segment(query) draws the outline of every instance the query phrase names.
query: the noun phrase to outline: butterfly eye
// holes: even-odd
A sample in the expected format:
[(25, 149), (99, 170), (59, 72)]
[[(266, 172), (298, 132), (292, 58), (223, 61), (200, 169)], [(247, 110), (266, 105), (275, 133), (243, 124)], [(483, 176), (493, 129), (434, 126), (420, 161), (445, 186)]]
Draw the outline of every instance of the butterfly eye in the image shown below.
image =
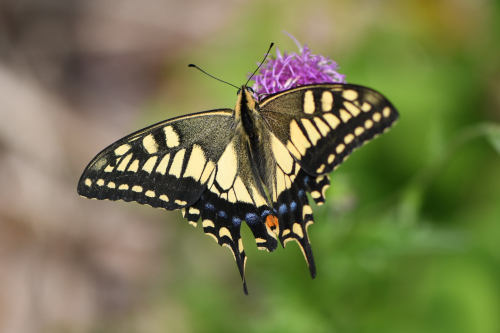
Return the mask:
[(248, 92), (255, 93), (253, 89), (250, 87), (248, 87), (246, 88)]
[(240, 94), (241, 90), (242, 89), (238, 89), (237, 94), (238, 96)]

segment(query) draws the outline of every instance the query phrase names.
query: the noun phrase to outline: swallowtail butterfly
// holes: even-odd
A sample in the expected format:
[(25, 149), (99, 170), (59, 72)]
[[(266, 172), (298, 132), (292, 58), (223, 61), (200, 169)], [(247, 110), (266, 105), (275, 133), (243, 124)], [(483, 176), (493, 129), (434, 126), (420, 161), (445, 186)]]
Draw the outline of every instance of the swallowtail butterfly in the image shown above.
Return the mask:
[(313, 84), (294, 88), (268, 96), (259, 101), (254, 98), (253, 90), (244, 84), (238, 92), (236, 106), (232, 109), (219, 109), (196, 113), (167, 120), (130, 134), (107, 147), (92, 160), (83, 173), (78, 185), (78, 193), (86, 198), (132, 201), (169, 210), (181, 209), (185, 218), (195, 227), (200, 218), (205, 233), (213, 238), (219, 245), (228, 247), (232, 251), (247, 293), (244, 274), (246, 257), (240, 233), (241, 222), (245, 221), (254, 235), (258, 248), (271, 252), (275, 250), (279, 240), (284, 247), (289, 241), (296, 241), (303, 253), (312, 277), (317, 274), (307, 230), (314, 221), (307, 192), (319, 206), (325, 202), (325, 192), (329, 186), (329, 173), (339, 166), (353, 150), (389, 129), (398, 118), (398, 113), (391, 103), (378, 92), (362, 86), (350, 84)]

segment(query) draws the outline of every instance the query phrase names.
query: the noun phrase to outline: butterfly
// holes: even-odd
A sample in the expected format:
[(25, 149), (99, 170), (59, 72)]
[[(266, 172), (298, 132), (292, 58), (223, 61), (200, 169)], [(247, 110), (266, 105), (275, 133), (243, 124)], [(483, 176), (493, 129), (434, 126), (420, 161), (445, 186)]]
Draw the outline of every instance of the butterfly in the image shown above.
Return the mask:
[(186, 115), (160, 122), (124, 137), (104, 149), (89, 164), (78, 182), (78, 192), (81, 196), (94, 199), (132, 201), (168, 210), (181, 209), (185, 218), (195, 227), (200, 219), (204, 232), (218, 243), (232, 251), (243, 282), (244, 293), (248, 294), (244, 272), (247, 259), (240, 234), (241, 223), (245, 222), (253, 233), (258, 249), (273, 252), (280, 241), (283, 247), (290, 241), (297, 242), (309, 267), (312, 278), (317, 274), (307, 228), (315, 222), (307, 192), (318, 205), (324, 204), (326, 191), (330, 183), (329, 173), (335, 169), (358, 147), (389, 129), (399, 117), (398, 112), (386, 98), (376, 91), (359, 85), (326, 83), (301, 86), (267, 96), (260, 101), (256, 99), (252, 88), (244, 85), (239, 89), (234, 109), (218, 109)]

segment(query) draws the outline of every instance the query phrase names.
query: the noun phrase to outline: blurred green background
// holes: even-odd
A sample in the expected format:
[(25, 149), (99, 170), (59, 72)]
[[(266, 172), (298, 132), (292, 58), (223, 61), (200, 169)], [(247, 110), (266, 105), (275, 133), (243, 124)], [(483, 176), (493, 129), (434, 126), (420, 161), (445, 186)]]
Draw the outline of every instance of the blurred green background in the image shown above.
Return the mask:
[[(8, 1), (0, 3), (0, 332), (454, 332), (500, 333), (500, 3), (486, 0), (390, 1), (232, 1), (228, 0), (60, 1)], [(273, 41), (280, 50), (299, 51), (282, 30), (288, 31), (315, 53), (333, 58), (348, 82), (372, 87), (387, 96), (402, 114), (398, 124), (388, 133), (359, 150), (332, 175), (325, 206), (313, 207), (316, 223), (309, 231), (318, 273), (312, 281), (302, 255), (295, 243), (272, 253), (258, 251), (248, 227), (242, 229), (248, 260), (246, 274), (250, 295), (245, 297), (232, 254), (186, 223), (179, 212), (167, 212), (129, 203), (88, 201), (77, 196), (76, 185), (82, 170), (96, 153), (124, 135), (158, 121), (191, 112), (235, 106), (235, 90), (186, 67), (192, 62), (215, 76), (240, 86)]]

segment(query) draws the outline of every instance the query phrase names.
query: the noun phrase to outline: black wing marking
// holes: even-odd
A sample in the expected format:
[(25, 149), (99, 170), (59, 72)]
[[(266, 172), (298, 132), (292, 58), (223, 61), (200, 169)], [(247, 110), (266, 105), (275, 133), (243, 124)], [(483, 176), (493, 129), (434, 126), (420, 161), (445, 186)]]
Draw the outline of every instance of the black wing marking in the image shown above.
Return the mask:
[(232, 141), (227, 145), (214, 170), (200, 199), (190, 207), (185, 209), (185, 216), (191, 224), (196, 225), (197, 220), (201, 217), (203, 228), (206, 234), (214, 238), (219, 245), (228, 247), (232, 252), (237, 264), (243, 282), (244, 292), (248, 294), (244, 274), (246, 258), (240, 234), (241, 223), (245, 221), (250, 228), (256, 240), (258, 248), (272, 252), (277, 248), (277, 238), (276, 234), (277, 220), (264, 190), (255, 165), (252, 161), (248, 146), (239, 134), (235, 134)]
[(309, 174), (315, 176), (328, 173), (341, 163), (356, 148), (389, 129), (399, 117), (398, 112), (386, 98), (377, 92), (365, 87), (349, 84), (317, 84), (296, 88), (267, 97), (260, 104), (262, 116), (266, 119), (272, 131), (287, 148), (305, 171)]
[(82, 174), (78, 186), (78, 193), (87, 198), (132, 201), (169, 210), (190, 206), (199, 199), (218, 161), (232, 137), (232, 109), (222, 109), (198, 113), (172, 119), (153, 125), (125, 137), (106, 148), (93, 159)]

